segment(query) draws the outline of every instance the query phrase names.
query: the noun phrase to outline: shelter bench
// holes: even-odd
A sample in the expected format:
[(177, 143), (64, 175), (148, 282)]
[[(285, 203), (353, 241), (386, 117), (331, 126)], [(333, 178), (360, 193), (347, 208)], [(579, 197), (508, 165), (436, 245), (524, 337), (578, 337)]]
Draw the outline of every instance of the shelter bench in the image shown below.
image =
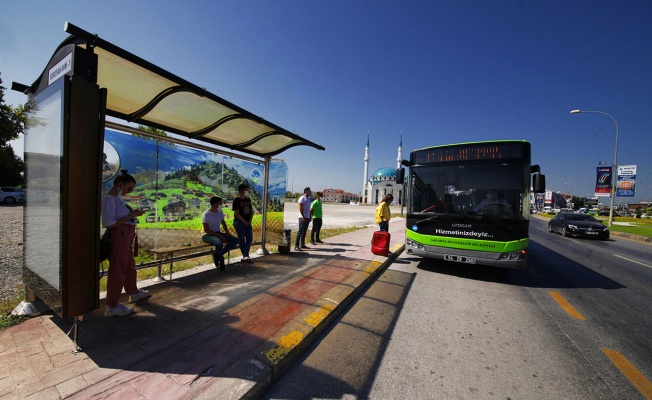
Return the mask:
[[(157, 274), (156, 281), (165, 281), (165, 278), (161, 277), (162, 271), (163, 262), (169, 262), (170, 266), (169, 279), (172, 280), (173, 265), (175, 261), (180, 261), (207, 255), (212, 255), (214, 252), (214, 246), (207, 243), (200, 243), (198, 244), (189, 244), (183, 245), (149, 249), (148, 251), (156, 256), (158, 262), (157, 266), (158, 270)], [(174, 253), (193, 251), (192, 253), (182, 255), (175, 257)], [(230, 250), (227, 256), (227, 260), (230, 261)], [(143, 267), (152, 265), (149, 262), (147, 265), (143, 265)]]
[[(156, 256), (156, 260), (138, 264), (134, 267), (138, 270), (155, 266), (158, 268), (157, 275), (154, 279), (156, 281), (167, 281), (162, 275), (163, 263), (170, 263), (170, 270), (168, 279), (172, 280), (173, 265), (175, 261), (181, 261), (214, 254), (214, 246), (207, 243), (199, 243), (197, 244), (187, 244), (167, 247), (155, 248), (147, 250)], [(102, 270), (99, 277), (101, 278), (107, 275), (109, 271)], [(196, 250), (189, 254), (183, 254), (175, 257), (175, 253), (186, 252)], [(288, 247), (284, 253), (289, 252), (289, 246), (283, 246), (279, 243), (279, 253), (282, 247)], [(227, 254), (227, 264), (230, 264), (230, 250)], [(261, 242), (253, 242), (252, 246), (261, 245)], [(239, 245), (234, 248), (238, 249)]]

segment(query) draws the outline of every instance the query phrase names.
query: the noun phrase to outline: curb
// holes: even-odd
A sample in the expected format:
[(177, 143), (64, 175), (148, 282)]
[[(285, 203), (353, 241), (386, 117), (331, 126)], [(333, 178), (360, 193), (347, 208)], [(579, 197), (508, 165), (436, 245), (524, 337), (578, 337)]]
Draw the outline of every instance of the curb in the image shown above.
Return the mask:
[(337, 285), (326, 293), (310, 307), (287, 323), (278, 333), (250, 355), (241, 359), (219, 377), (210, 375), (210, 371), (193, 383), (197, 388), (194, 392), (192, 398), (199, 399), (256, 399), (263, 395), (272, 385), (312, 344), (359, 296), (404, 250), (404, 244), (396, 244), (391, 249), (391, 253), (388, 258), (376, 256), (372, 261), (359, 261), (366, 264), (364, 269), (355, 273), (345, 281)]
[(610, 235), (613, 236), (630, 240), (647, 244), (652, 244), (652, 238), (640, 235), (614, 231), (610, 231)]

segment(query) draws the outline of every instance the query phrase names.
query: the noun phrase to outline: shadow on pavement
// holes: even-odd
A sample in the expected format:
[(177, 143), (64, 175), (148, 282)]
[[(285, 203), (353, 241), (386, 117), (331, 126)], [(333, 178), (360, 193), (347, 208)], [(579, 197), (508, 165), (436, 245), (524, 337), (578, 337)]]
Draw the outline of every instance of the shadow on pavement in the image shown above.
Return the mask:
[(621, 284), (609, 278), (530, 239), (528, 253), (528, 266), (524, 269), (507, 269), (490, 267), (478, 265), (470, 265), (431, 259), (423, 259), (417, 268), (427, 271), (444, 274), (461, 278), (518, 286), (548, 288), (598, 288), (612, 290), (626, 288)]
[[(331, 326), (313, 345), (280, 379), (276, 385), (263, 395), (260, 399), (367, 398), (400, 314), (416, 275), (399, 271), (386, 269), (378, 278)], [(346, 351), (338, 351), (338, 360), (332, 360), (333, 346), (341, 348), (346, 346)]]

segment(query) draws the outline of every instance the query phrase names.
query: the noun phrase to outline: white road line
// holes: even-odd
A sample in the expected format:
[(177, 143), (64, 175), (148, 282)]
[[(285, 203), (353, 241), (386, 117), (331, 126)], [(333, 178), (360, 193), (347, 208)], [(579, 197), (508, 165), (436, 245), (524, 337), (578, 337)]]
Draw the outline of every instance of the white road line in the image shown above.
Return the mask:
[(643, 263), (632, 259), (615, 254), (613, 255), (615, 256), (622, 259), (635, 263), (645, 266), (645, 267), (652, 268), (652, 265)]

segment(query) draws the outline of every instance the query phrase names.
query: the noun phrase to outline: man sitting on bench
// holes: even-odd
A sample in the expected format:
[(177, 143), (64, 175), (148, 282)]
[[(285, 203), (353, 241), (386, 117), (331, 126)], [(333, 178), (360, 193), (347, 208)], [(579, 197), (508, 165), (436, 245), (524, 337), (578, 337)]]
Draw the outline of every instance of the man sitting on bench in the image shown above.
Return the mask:
[[(222, 199), (219, 197), (211, 197), (210, 202), (211, 208), (205, 211), (202, 216), (202, 220), (203, 228), (205, 233), (202, 237), (202, 241), (215, 246), (217, 250), (213, 253), (214, 265), (222, 271), (226, 268), (223, 255), (232, 249), (236, 248), (239, 242), (237, 237), (231, 235), (224, 219), (224, 214), (222, 210)], [(219, 230), (222, 226), (223, 231)]]

